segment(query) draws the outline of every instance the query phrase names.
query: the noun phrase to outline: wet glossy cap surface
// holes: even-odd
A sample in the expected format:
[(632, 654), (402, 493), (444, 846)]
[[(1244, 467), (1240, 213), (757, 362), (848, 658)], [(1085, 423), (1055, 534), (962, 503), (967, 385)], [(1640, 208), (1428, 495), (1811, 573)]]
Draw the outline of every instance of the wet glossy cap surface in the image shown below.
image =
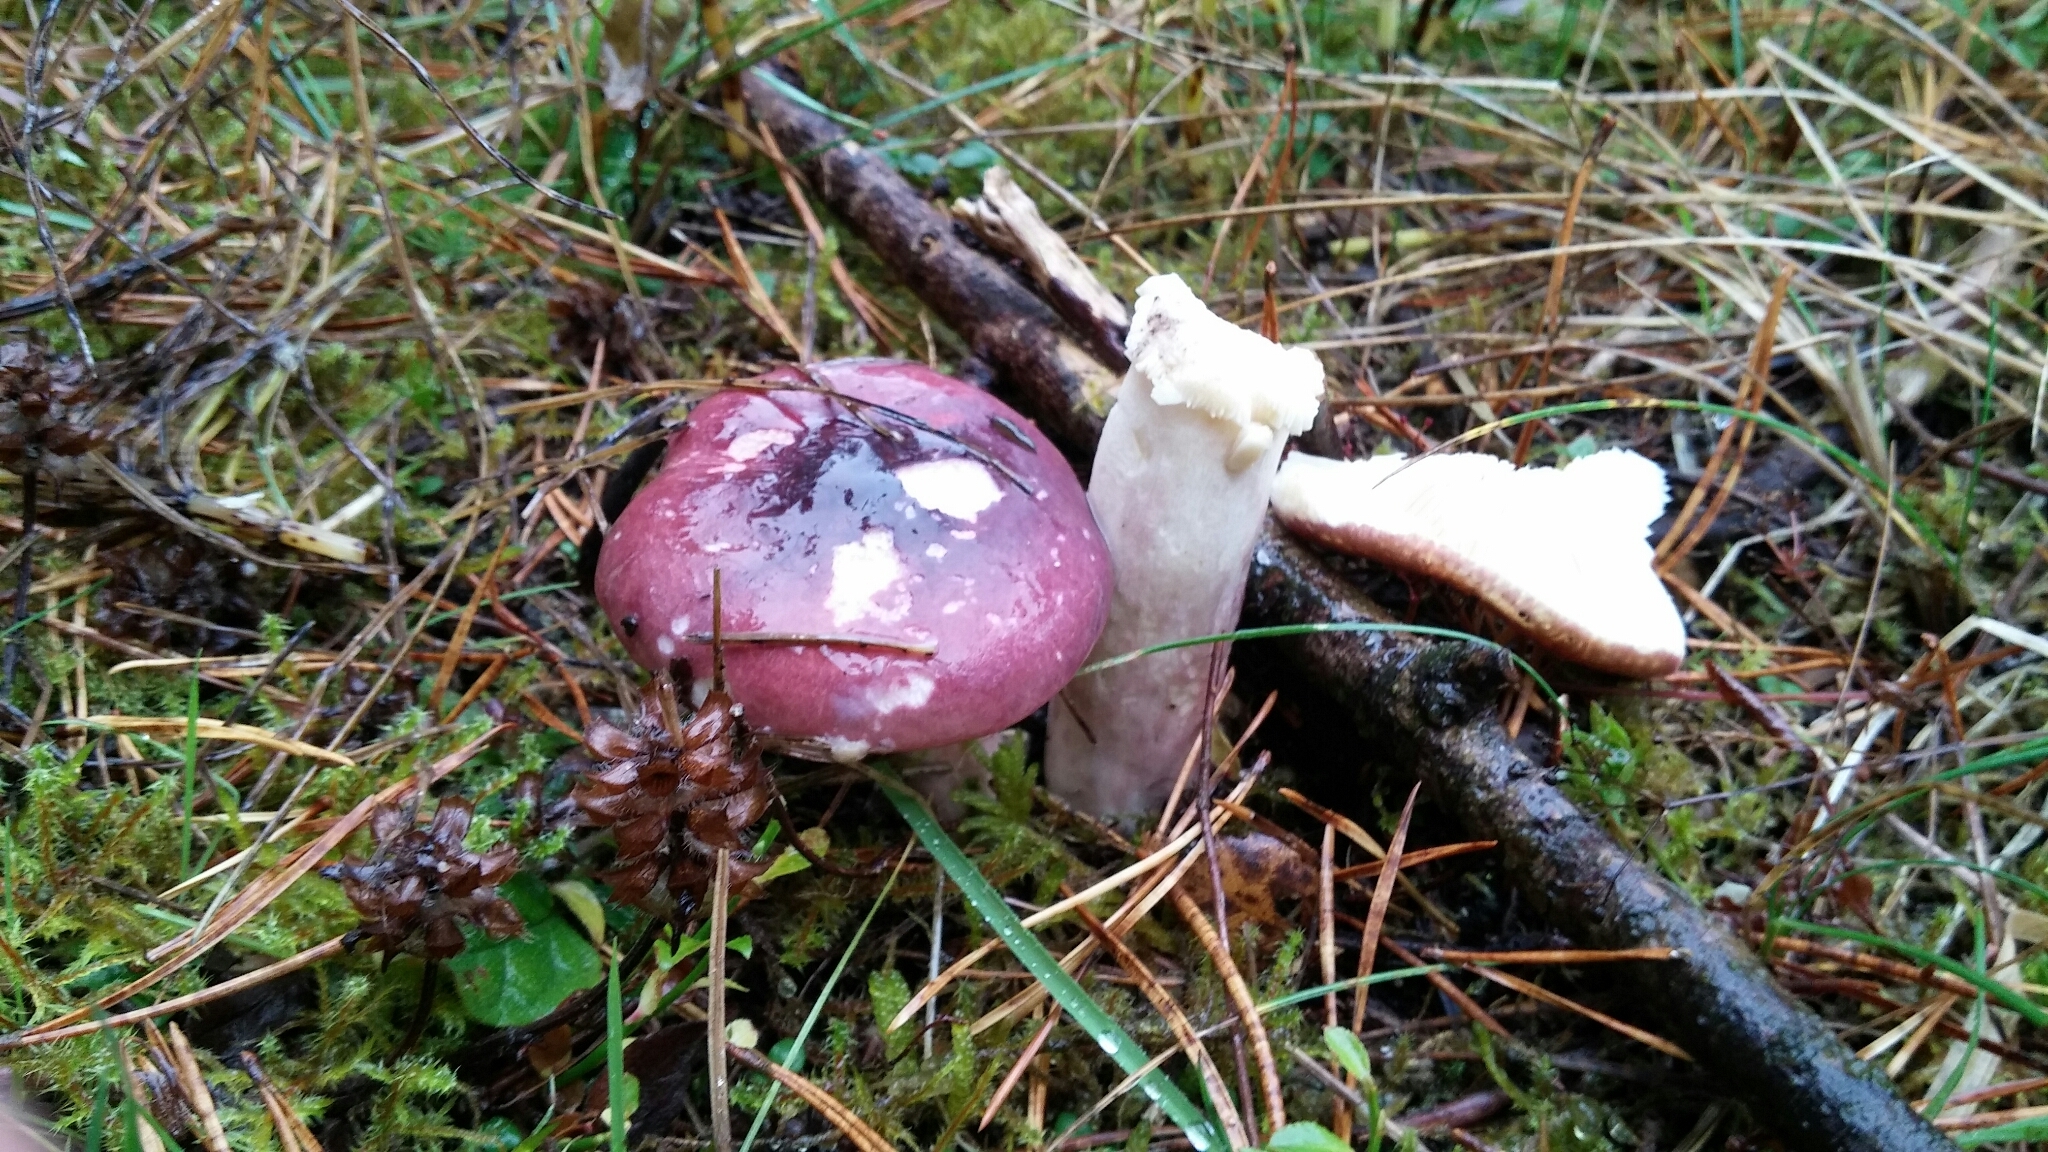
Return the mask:
[[(712, 572), (721, 573), (728, 688), (755, 730), (840, 757), (941, 746), (997, 731), (1027, 716), (1059, 690), (1081, 665), (1102, 627), (1112, 581), (1107, 554), (1081, 487), (1062, 457), (1027, 420), (981, 391), (912, 362), (853, 359), (811, 366), (815, 383), (863, 404), (812, 391), (793, 369), (781, 375), (791, 390), (722, 392), (700, 403), (670, 441), (662, 472), (644, 487), (607, 535), (596, 575), (597, 598), (636, 661), (652, 670), (685, 660), (700, 694), (709, 684)], [(776, 642), (749, 641), (747, 635), (772, 634)]]

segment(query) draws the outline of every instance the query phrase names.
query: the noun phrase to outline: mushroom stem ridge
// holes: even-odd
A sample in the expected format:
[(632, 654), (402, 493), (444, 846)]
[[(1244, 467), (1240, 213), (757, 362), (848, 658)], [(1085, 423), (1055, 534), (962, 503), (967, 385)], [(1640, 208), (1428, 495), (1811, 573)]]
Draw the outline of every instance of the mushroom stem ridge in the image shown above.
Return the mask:
[[(1238, 618), (1247, 570), (1285, 442), (1312, 424), (1320, 404), (1324, 375), (1318, 358), (1308, 349), (1280, 347), (1211, 313), (1176, 275), (1154, 277), (1142, 284), (1128, 341), (1131, 365), (1103, 428), (1088, 495), (1117, 576), (1107, 625), (1091, 661), (1183, 638), (1227, 632)], [(1053, 703), (1048, 733), (1046, 778), (1053, 791), (1085, 810), (1114, 817), (1146, 813), (1160, 806), (1206, 722), (1212, 670), (1221, 666), (1214, 648), (1197, 647), (1159, 654), (1076, 680)]]

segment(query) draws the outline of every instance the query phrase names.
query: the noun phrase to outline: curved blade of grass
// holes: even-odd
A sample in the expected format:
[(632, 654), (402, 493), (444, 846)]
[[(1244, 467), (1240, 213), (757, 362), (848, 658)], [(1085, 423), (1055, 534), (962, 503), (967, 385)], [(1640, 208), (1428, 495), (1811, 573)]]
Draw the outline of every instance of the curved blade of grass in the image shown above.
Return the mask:
[[(1969, 1071), (1981, 1046), (1983, 1025), (1987, 1014), (1985, 996), (1979, 992), (1971, 1013), (1971, 1025), (1966, 1047), (1961, 1058), (1943, 1081), (1939, 1090), (1931, 1095), (1921, 1110), (1922, 1115), (1931, 1120), (1941, 1115), (1948, 1101)], [(1985, 917), (1981, 909), (1967, 908), (1973, 928), (1975, 971), (1987, 972)]]
[[(1728, 405), (1671, 398), (1637, 397), (1553, 405), (1511, 415), (1480, 425), (1442, 443), (1425, 455), (1448, 451), (1457, 446), (1533, 420), (1591, 412), (1642, 409), (1662, 409), (1710, 414), (1751, 421), (1803, 444), (1824, 455), (1878, 492), (1890, 491), (1891, 485), (1858, 457), (1807, 430), (1782, 419), (1760, 412), (1751, 412)], [(1912, 503), (1894, 496), (1891, 502), (1920, 533), (1928, 546), (1938, 552), (1945, 563), (1952, 568), (1959, 562)]]
[[(907, 849), (900, 857), (866, 915), (852, 935), (836, 964), (813, 1003), (807, 1016), (793, 1040), (790, 1052), (779, 1064), (792, 1072), (802, 1072), (804, 1060), (804, 1046), (832, 993), (867, 930), (892, 889), (908, 856)], [(771, 1084), (739, 1148), (739, 1152), (749, 1152), (781, 1090), (781, 1083)]]
[(922, 115), (984, 92), (1008, 86), (1057, 68), (1082, 64), (1128, 47), (1130, 41), (1119, 40), (1090, 50), (1035, 62), (958, 88), (873, 120), (872, 129), (884, 130)]
[(1866, 831), (1887, 811), (1905, 804), (1938, 784), (1985, 772), (2037, 761), (2048, 755), (2048, 736), (2029, 741), (1928, 777), (1894, 786), (1848, 810), (1794, 846), (1756, 887), (1753, 899), (1760, 899), (1769, 895), (1807, 854), (1827, 839), (1837, 837), (1852, 839)]
[(1558, 696), (1529, 663), (1501, 644), (1467, 632), (1431, 626), (1385, 623), (1370, 621), (1348, 621), (1260, 627), (1170, 641), (1109, 657), (1085, 666), (1075, 675), (1084, 676), (1108, 670), (1144, 657), (1177, 649), (1210, 644), (1324, 633), (1399, 633), (1462, 640), (1502, 652), (1522, 671), (1530, 677), (1549, 702), (1556, 704)]
[(714, 91), (721, 81), (820, 35), (830, 33), (837, 34), (852, 21), (898, 6), (906, 0), (867, 0), (867, 2), (843, 12), (834, 12), (825, 20), (796, 30), (785, 36), (772, 39), (746, 55), (725, 63), (709, 74), (695, 79), (691, 85), (692, 96)]
[[(2014, 873), (1960, 858), (1944, 859), (1910, 857), (1869, 863), (1841, 872), (1840, 877), (1914, 867), (1949, 869), (1979, 873), (2019, 888), (2043, 903), (2048, 905), (2048, 889)], [(1804, 906), (1808, 907), (1826, 893), (1817, 891), (1808, 896)]]
[(922, 801), (894, 781), (877, 778), (882, 790), (950, 879), (960, 887), (970, 905), (1056, 1001), (1127, 1074), (1141, 1076), (1141, 1088), (1184, 1133), (1197, 1152), (1216, 1147), (1215, 1131), (1205, 1114), (1163, 1073), (1151, 1067), (1144, 1051), (1090, 995), (1067, 973), (1029, 930), (1025, 929), (1000, 895), (942, 827)]
[(619, 957), (614, 954), (609, 965), (606, 998), (606, 1040), (604, 1048), (607, 1071), (607, 1096), (612, 1112), (609, 1128), (609, 1147), (612, 1152), (626, 1152), (627, 1118), (623, 1113), (625, 1096), (625, 1073), (623, 1063), (625, 1032), (623, 1024), (621, 980), (619, 968)]
[(2048, 1026), (2048, 1011), (2016, 990), (1994, 980), (1971, 966), (1915, 945), (1867, 932), (1775, 916), (1772, 921), (1772, 933), (1788, 930), (1845, 940), (1896, 953), (1926, 967), (1933, 967), (1968, 983), (2019, 1014), (2035, 1027)]
[(2010, 1143), (2016, 1146), (2048, 1139), (2048, 1117), (2035, 1117), (1992, 1127), (1950, 1132), (1949, 1137), (1961, 1148), (1972, 1148), (1987, 1144), (2001, 1144)]
[(1424, 976), (1449, 971), (1452, 966), (1447, 964), (1431, 964), (1376, 972), (1364, 977), (1355, 977), (1299, 990), (1255, 1005), (1260, 1015), (1296, 1004), (1318, 999), (1328, 994), (1390, 981)]

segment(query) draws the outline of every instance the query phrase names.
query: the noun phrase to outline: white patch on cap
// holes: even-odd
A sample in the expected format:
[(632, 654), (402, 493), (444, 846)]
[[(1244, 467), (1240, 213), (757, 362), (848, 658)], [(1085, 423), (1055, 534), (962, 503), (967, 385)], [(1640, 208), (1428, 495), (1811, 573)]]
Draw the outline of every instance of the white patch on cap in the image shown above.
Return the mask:
[(976, 461), (962, 458), (948, 458), (913, 464), (897, 470), (895, 474), (909, 496), (924, 507), (953, 518), (974, 522), (979, 514), (1000, 501), (1004, 493), (985, 467)]
[(926, 556), (934, 560), (941, 559), (946, 555), (946, 549), (941, 545), (935, 543), (928, 546), (925, 552)]
[(824, 605), (831, 612), (835, 626), (845, 627), (865, 618), (891, 624), (908, 613), (908, 595), (899, 591), (891, 598), (892, 604), (885, 606), (877, 600), (903, 580), (907, 570), (895, 547), (893, 534), (884, 529), (866, 532), (858, 542), (836, 546), (832, 553), (832, 581)]
[(657, 637), (656, 648), (663, 657), (671, 657), (675, 654), (676, 646), (673, 640), (666, 636)]
[(733, 439), (726, 448), (728, 458), (737, 462), (750, 461), (772, 447), (786, 446), (793, 443), (795, 438), (792, 432), (780, 429), (758, 429), (743, 433)]
[(834, 736), (823, 736), (818, 741), (825, 749), (834, 761), (847, 764), (857, 763), (867, 755), (870, 745), (865, 741)]
[(887, 714), (908, 708), (922, 708), (930, 699), (936, 683), (931, 677), (916, 673), (909, 673), (903, 682), (886, 688), (874, 690), (868, 693), (869, 702), (879, 714)]

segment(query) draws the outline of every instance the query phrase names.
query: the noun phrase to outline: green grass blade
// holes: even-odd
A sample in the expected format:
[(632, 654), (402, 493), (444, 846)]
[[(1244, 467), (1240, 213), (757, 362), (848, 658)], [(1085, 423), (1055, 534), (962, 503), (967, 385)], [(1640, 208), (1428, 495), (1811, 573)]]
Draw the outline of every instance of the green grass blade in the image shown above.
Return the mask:
[[(1981, 1047), (1983, 1025), (1986, 1015), (1985, 996), (1980, 992), (1975, 1001), (1971, 1015), (1971, 1027), (1963, 1054), (1941, 1084), (1939, 1090), (1931, 1094), (1920, 1111), (1924, 1116), (1931, 1120), (1941, 1115)], [(1968, 909), (1975, 939), (1975, 970), (1981, 972), (1986, 970), (1984, 917), (1980, 909)]]
[[(801, 1072), (804, 1061), (804, 1046), (839, 980), (845, 971), (856, 949), (893, 887), (908, 856), (907, 850), (898, 861), (864, 918), (856, 929), (818, 995), (793, 1041), (790, 1052), (781, 1065), (794, 1072)], [(749, 1152), (779, 1095), (780, 1083), (772, 1083), (740, 1146), (739, 1152)]]
[[(1841, 877), (1915, 867), (1939, 869), (1955, 869), (1987, 875), (2003, 883), (2007, 883), (2019, 888), (2044, 904), (2048, 904), (2048, 889), (2014, 873), (1965, 859), (1939, 859), (1927, 857), (1909, 857), (1863, 864), (1840, 873)], [(1807, 901), (1808, 906), (1824, 893), (1814, 893)]]
[(829, 107), (767, 70), (763, 70), (756, 75), (782, 96), (794, 103), (839, 125), (861, 132), (868, 132), (871, 128), (866, 121)]
[(1440, 627), (1361, 621), (1349, 621), (1261, 627), (1171, 641), (1112, 656), (1085, 666), (1075, 675), (1084, 676), (1105, 671), (1147, 656), (1183, 648), (1210, 644), (1328, 633), (1398, 633), (1461, 640), (1504, 652), (1520, 670), (1529, 675), (1550, 702), (1556, 703), (1558, 696), (1529, 663), (1501, 644), (1470, 633)]
[(1256, 1010), (1262, 1016), (1272, 1011), (1321, 998), (1327, 994), (1346, 991), (1354, 988), (1449, 971), (1451, 966), (1444, 964), (1432, 964), (1377, 972), (1363, 977), (1349, 978), (1332, 983), (1298, 990), (1272, 1000), (1256, 1004)]
[[(895, 782), (883, 780), (882, 790), (950, 879), (960, 887), (968, 902), (1050, 995), (1127, 1074), (1139, 1074), (1149, 1062), (1143, 1050), (1022, 925), (1000, 895), (941, 826), (921, 800)], [(1196, 1152), (1204, 1152), (1217, 1146), (1215, 1130), (1198, 1107), (1163, 1073), (1154, 1068), (1140, 1081), (1143, 1090), (1185, 1134)]]
[(1729, 22), (1732, 60), (1732, 74), (1736, 77), (1742, 77), (1746, 70), (1746, 64), (1742, 12), (1742, 0), (1728, 0), (1727, 5)]
[(2032, 1144), (2048, 1139), (2048, 1117), (2036, 1117), (1991, 1127), (1948, 1133), (1959, 1148), (1972, 1148), (1988, 1144)]
[(606, 1028), (607, 1098), (611, 1105), (612, 1112), (609, 1130), (611, 1152), (625, 1152), (627, 1144), (627, 1125), (629, 1117), (624, 1115), (625, 1077), (623, 1058), (625, 1035), (622, 1006), (621, 981), (618, 958), (615, 953), (608, 968), (606, 1007)]
[(2048, 736), (2021, 743), (2003, 751), (1989, 755), (1927, 778), (1919, 783), (1928, 784), (1941, 783), (1992, 770), (2026, 764), (2048, 757)]
[(1773, 933), (1790, 930), (1854, 942), (1896, 953), (1921, 965), (1937, 968), (1971, 985), (2019, 1014), (2035, 1027), (2048, 1026), (2048, 1011), (2025, 996), (1964, 963), (1915, 945), (1867, 932), (1787, 918), (1773, 918)]
[[(1638, 397), (1625, 399), (1585, 401), (1545, 407), (1491, 421), (1443, 443), (1435, 451), (1441, 452), (1501, 430), (1535, 420), (1582, 413), (1642, 409), (1661, 409), (1712, 414), (1747, 420), (1799, 442), (1824, 455), (1879, 493), (1889, 490), (1886, 480), (1853, 454), (1800, 427), (1780, 418), (1727, 405), (1670, 398)], [(1921, 532), (1930, 548), (1938, 552), (1945, 563), (1953, 567), (1957, 560), (1912, 503), (1895, 495), (1892, 503)]]
[(906, 0), (869, 0), (863, 4), (793, 32), (787, 36), (776, 38), (736, 60), (724, 64), (710, 74), (693, 82), (692, 93), (701, 93), (713, 90), (720, 81), (820, 35), (836, 32), (850, 22), (872, 14), (884, 12), (902, 4)]
[(1852, 839), (1866, 831), (1886, 812), (1904, 805), (1939, 784), (1999, 769), (2032, 763), (2048, 756), (2048, 736), (2029, 741), (1942, 772), (1895, 787), (1842, 813), (1834, 823), (1852, 828), (1846, 837)]
[(1088, 51), (1040, 61), (941, 94), (880, 118), (873, 122), (874, 129), (886, 129), (978, 94), (1018, 83), (1048, 71), (1063, 67), (1082, 64), (1128, 47), (1130, 41), (1118, 40), (1112, 43)]
[(108, 583), (108, 579), (100, 579), (78, 592), (62, 600), (56, 605), (24, 616), (21, 620), (0, 629), (0, 639), (5, 639), (53, 614), (70, 607), (80, 600), (91, 596)]

